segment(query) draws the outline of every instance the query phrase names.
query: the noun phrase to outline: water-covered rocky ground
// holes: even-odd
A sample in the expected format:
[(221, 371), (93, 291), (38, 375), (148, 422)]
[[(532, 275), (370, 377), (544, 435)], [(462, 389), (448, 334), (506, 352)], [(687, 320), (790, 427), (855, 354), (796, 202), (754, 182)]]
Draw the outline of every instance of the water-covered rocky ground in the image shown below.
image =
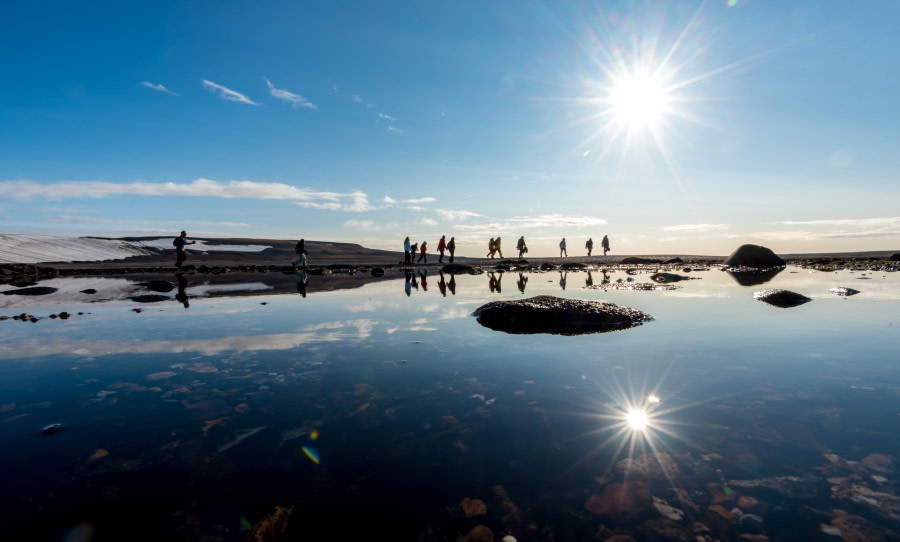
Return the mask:
[[(168, 274), (40, 278), (27, 285), (3, 284), (0, 293), (39, 287), (38, 295), (0, 295), (0, 460), (7, 467), (0, 483), (6, 530), (15, 539), (78, 540), (278, 540), (347, 538), (413, 540), (897, 540), (899, 531), (900, 368), (896, 358), (900, 281), (890, 261), (867, 263), (810, 262), (771, 273), (736, 276), (713, 266), (678, 263), (540, 270), (488, 265), (473, 274), (387, 268), (380, 278), (360, 269), (321, 274), (288, 272), (229, 274), (204, 273)], [(473, 312), (492, 301), (513, 301), (541, 295), (624, 306), (654, 317), (633, 329), (580, 335), (502, 333), (479, 325)], [(790, 291), (810, 301), (784, 308), (755, 298), (765, 290)]]

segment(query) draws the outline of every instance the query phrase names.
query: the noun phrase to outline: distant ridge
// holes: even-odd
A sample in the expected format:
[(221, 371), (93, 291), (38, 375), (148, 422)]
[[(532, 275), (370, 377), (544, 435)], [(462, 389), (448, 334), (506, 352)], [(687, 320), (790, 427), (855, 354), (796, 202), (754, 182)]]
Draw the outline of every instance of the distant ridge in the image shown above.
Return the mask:
[[(102, 262), (109, 266), (144, 265), (168, 265), (174, 262), (174, 254), (171, 242), (174, 236), (137, 236), (116, 238), (95, 236), (75, 237), (35, 234), (0, 234), (0, 264), (84, 264)], [(199, 242), (188, 247), (188, 263), (218, 265), (240, 264), (285, 265), (296, 259), (294, 251), (296, 240), (256, 238), (224, 238), (188, 237)], [(403, 259), (402, 251), (371, 249), (355, 243), (306, 240), (311, 265), (346, 264), (396, 265)], [(572, 256), (564, 259), (568, 262), (604, 261), (608, 263), (617, 262), (626, 257), (633, 256), (664, 261), (678, 257), (686, 261), (709, 261), (724, 260), (725, 256), (666, 254), (647, 255), (611, 254), (605, 257)], [(824, 258), (889, 258), (899, 250), (778, 254), (786, 260), (798, 260)], [(500, 261), (456, 256), (459, 262)], [(554, 257), (538, 257), (531, 260), (560, 260)], [(436, 262), (437, 254), (429, 252), (429, 261)]]

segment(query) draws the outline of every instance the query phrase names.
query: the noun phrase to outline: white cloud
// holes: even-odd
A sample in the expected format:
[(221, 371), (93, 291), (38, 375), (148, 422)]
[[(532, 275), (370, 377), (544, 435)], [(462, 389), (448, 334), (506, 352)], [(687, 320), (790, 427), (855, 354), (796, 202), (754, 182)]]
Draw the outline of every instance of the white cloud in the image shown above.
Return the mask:
[[(427, 197), (411, 198), (399, 200), (389, 196), (384, 196), (383, 200), (385, 204), (391, 206), (401, 204), (411, 205), (412, 206), (429, 203), (433, 203), (438, 200), (433, 197)], [(424, 210), (424, 208), (418, 207), (413, 210)]]
[(396, 122), (398, 119), (387, 114), (383, 113), (378, 113), (376, 117), (380, 120), (385, 120), (389, 121)]
[(597, 217), (585, 216), (568, 216), (557, 214), (550, 214), (541, 216), (525, 217), (516, 217), (505, 219), (498, 219), (489, 223), (458, 225), (456, 227), (463, 230), (470, 231), (523, 231), (547, 228), (580, 228), (594, 226), (607, 225), (606, 221)]
[(438, 222), (428, 217), (424, 217), (420, 220), (422, 224), (428, 226), (435, 226), (439, 223)]
[(397, 134), (402, 133), (404, 132), (400, 129), (392, 125), (390, 125), (386, 127), (386, 131), (391, 133), (395, 133)]
[(272, 84), (268, 78), (263, 77), (269, 89), (272, 96), (288, 103), (295, 108), (317, 109), (317, 106), (302, 96), (283, 89), (278, 89)]
[(785, 221), (772, 223), (777, 224), (796, 226), (798, 225), (809, 226), (841, 226), (864, 227), (876, 227), (881, 226), (885, 227), (896, 226), (900, 226), (900, 217), (886, 217), (882, 218), (850, 219), (828, 219), (808, 221)]
[(681, 225), (668, 226), (662, 227), (663, 231), (694, 231), (701, 232), (717, 230), (725, 230), (729, 229), (729, 224), (685, 224)]
[(326, 210), (344, 211), (353, 212), (362, 212), (374, 210), (374, 206), (369, 203), (367, 194), (360, 192), (353, 192), (355, 193), (341, 195), (341, 200), (350, 199), (351, 203), (344, 203), (340, 201), (328, 201), (324, 202), (310, 201), (301, 201), (296, 204), (305, 207)]
[(841, 239), (857, 239), (866, 238), (889, 239), (900, 239), (900, 228), (884, 229), (857, 231), (842, 231), (814, 232), (802, 230), (764, 231), (738, 235), (730, 235), (724, 237), (728, 238), (755, 238), (774, 241), (817, 241)]
[(377, 225), (374, 221), (370, 220), (359, 220), (351, 219), (344, 222), (343, 227), (348, 228), (366, 230), (372, 230), (379, 229)]
[(204, 87), (213, 92), (218, 93), (221, 98), (230, 101), (234, 101), (251, 105), (261, 105), (253, 101), (250, 98), (243, 94), (203, 78), (202, 83)]
[(163, 229), (180, 228), (186, 226), (217, 227), (234, 228), (246, 228), (252, 225), (242, 222), (220, 221), (188, 220), (169, 221), (127, 220), (93, 217), (87, 217), (75, 215), (60, 215), (47, 219), (48, 222), (59, 223), (84, 224), (105, 224), (125, 226), (139, 226), (143, 228), (152, 228)]
[(0, 181), (0, 197), (21, 200), (43, 199), (50, 200), (61, 200), (75, 198), (86, 198), (97, 199), (121, 196), (184, 196), (284, 200), (291, 200), (308, 207), (333, 210), (364, 211), (373, 209), (364, 192), (341, 193), (300, 188), (281, 183), (263, 183), (251, 181), (235, 181), (221, 182), (202, 178), (189, 183), (154, 183), (139, 181), (127, 183), (115, 183), (99, 181), (66, 181), (54, 183), (39, 183), (32, 181)]
[(443, 220), (451, 221), (466, 220), (472, 218), (481, 217), (482, 215), (471, 211), (461, 210), (437, 209), (435, 211)]
[(175, 96), (180, 96), (180, 94), (172, 91), (162, 84), (156, 84), (146, 81), (141, 81), (140, 84), (141, 85), (152, 90), (168, 94)]

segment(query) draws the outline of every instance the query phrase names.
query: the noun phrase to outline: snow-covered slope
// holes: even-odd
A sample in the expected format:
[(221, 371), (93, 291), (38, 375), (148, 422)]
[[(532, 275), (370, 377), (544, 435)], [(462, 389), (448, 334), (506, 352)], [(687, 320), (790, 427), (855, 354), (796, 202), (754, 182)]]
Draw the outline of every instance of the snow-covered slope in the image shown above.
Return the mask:
[(79, 262), (112, 260), (157, 253), (153, 248), (144, 247), (142, 243), (117, 240), (45, 235), (19, 234), (0, 234), (0, 264), (11, 263)]

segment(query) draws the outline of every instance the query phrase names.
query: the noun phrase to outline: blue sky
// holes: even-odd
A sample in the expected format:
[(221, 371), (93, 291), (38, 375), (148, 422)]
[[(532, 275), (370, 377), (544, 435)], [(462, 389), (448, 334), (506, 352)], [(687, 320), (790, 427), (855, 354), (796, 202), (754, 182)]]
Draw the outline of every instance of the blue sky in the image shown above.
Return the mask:
[(173, 235), (184, 228), (196, 236), (260, 237), (358, 242), (370, 247), (398, 249), (406, 235), (435, 247), (441, 234), (456, 236), (461, 255), (485, 253), (488, 237), (502, 236), (508, 254), (521, 234), (535, 255), (556, 255), (559, 239), (566, 236), (571, 254), (580, 254), (586, 238), (609, 235), (614, 254), (672, 253), (726, 255), (742, 243), (764, 244), (779, 253), (900, 249), (900, 103), (900, 2), (713, 1), (701, 2), (436, 2), (19, 2), (4, 6), (0, 35), (0, 231), (84, 235)]

